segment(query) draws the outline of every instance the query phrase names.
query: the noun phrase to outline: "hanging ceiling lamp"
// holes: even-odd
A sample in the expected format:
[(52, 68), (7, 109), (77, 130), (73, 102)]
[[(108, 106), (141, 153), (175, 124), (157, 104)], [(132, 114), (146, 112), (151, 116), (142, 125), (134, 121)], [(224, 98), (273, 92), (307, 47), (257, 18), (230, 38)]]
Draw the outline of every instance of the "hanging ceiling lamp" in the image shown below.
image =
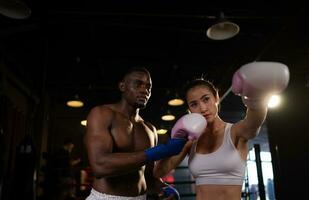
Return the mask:
[(182, 99), (178, 98), (173, 98), (175, 99), (172, 99), (168, 101), (168, 105), (175, 106), (180, 106), (184, 104), (184, 101)]
[(87, 124), (87, 120), (83, 120), (80, 122), (82, 126), (86, 126)]
[(167, 112), (167, 113), (162, 116), (161, 119), (164, 121), (171, 121), (175, 120), (175, 116), (172, 114), (171, 113), (168, 109)]
[(237, 35), (238, 34), (240, 29), (238, 25), (235, 23), (229, 21), (224, 17), (224, 13), (222, 11), (220, 14), (220, 18), (218, 22), (207, 29), (206, 33), (207, 37), (213, 40), (224, 40), (229, 39)]
[(157, 130), (157, 134), (162, 135), (166, 134), (167, 133), (167, 129), (163, 128), (161, 128)]
[(173, 106), (180, 106), (184, 104), (184, 101), (180, 98), (178, 94), (176, 93), (174, 97), (175, 98), (173, 98), (168, 101), (168, 105)]
[(24, 3), (20, 1), (16, 0), (0, 0), (0, 14), (1, 14), (7, 17), (15, 19), (25, 19), (31, 16), (31, 9)]
[(72, 99), (68, 101), (67, 102), (67, 106), (76, 108), (79, 107), (83, 107), (84, 103), (80, 100), (78, 95), (76, 94), (73, 99)]

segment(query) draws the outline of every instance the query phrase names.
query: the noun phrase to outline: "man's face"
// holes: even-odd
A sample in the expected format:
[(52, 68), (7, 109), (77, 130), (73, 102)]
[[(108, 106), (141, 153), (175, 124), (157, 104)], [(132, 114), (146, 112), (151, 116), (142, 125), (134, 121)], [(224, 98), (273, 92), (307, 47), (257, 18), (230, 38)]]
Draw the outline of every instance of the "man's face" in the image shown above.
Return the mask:
[(124, 80), (120, 83), (120, 89), (123, 93), (123, 98), (125, 98), (129, 104), (137, 108), (142, 108), (146, 107), (146, 105), (151, 95), (152, 82), (151, 79), (150, 75), (148, 73), (136, 71), (129, 74), (125, 76)]

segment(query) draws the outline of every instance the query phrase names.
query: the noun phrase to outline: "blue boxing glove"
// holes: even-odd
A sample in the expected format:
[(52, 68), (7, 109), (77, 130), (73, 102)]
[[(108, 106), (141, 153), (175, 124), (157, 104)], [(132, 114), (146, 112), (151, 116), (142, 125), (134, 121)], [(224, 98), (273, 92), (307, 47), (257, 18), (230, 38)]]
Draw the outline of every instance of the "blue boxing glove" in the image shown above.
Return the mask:
[(162, 194), (161, 194), (163, 198), (167, 198), (171, 196), (172, 194), (173, 198), (173, 199), (178, 200), (180, 199), (180, 196), (177, 190), (171, 186), (169, 185), (167, 186), (162, 188)]
[(184, 139), (172, 138), (174, 139), (170, 139), (166, 144), (161, 144), (157, 146), (145, 150), (146, 157), (146, 161), (154, 161), (158, 160), (175, 155), (179, 154), (183, 148), (186, 143), (186, 140)]

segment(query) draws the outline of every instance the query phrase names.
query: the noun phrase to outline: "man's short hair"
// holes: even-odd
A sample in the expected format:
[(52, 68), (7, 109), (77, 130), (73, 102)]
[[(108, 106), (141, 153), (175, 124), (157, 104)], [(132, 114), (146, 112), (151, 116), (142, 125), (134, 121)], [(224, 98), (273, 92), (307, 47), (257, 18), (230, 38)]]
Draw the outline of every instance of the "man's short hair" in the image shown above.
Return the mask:
[(128, 75), (134, 72), (140, 72), (148, 74), (150, 77), (150, 73), (149, 71), (146, 67), (142, 66), (137, 66), (129, 68), (128, 68), (123, 72), (120, 80), (122, 80)]

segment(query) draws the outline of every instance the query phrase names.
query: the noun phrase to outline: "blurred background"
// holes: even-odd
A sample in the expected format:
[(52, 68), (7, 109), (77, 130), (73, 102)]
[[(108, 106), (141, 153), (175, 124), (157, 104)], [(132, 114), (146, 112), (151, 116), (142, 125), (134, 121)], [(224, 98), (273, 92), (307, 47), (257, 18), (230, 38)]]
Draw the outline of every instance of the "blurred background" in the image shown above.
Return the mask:
[[(54, 0), (0, 0), (0, 196), (1, 200), (14, 199), (17, 195), (30, 199), (43, 199), (46, 192), (47, 171), (49, 158), (62, 146), (65, 139), (70, 138), (74, 144), (73, 156), (82, 160), (75, 166), (76, 184), (76, 198), (83, 199), (90, 191), (92, 174), (88, 164), (83, 138), (85, 133), (85, 126), (81, 124), (92, 107), (101, 104), (114, 102), (120, 98), (117, 87), (121, 72), (130, 66), (141, 65), (149, 69), (152, 76), (153, 85), (152, 96), (146, 109), (141, 111), (142, 117), (163, 131), (158, 140), (163, 143), (169, 136), (170, 129), (177, 119), (187, 112), (184, 104), (176, 106), (168, 104), (169, 100), (181, 97), (182, 85), (191, 79), (202, 77), (210, 80), (217, 86), (222, 97), (220, 116), (226, 121), (235, 122), (244, 116), (245, 109), (239, 97), (229, 92), (233, 73), (244, 64), (255, 61), (274, 61), (286, 64), (290, 70), (290, 84), (281, 97), (281, 104), (275, 108), (271, 108), (259, 136), (250, 142), (250, 151), (247, 163), (247, 174), (243, 189), (243, 199), (295, 199), (308, 195), (307, 189), (308, 171), (308, 148), (309, 74), (309, 49), (308, 6), (296, 1), (291, 2), (271, 1), (254, 1), (245, 3), (225, 1), (208, 2), (204, 1), (133, 1), (116, 0), (112, 1)], [(182, 199), (195, 199), (194, 182), (187, 168), (187, 162), (186, 160), (165, 179), (179, 189)], [(80, 107), (69, 107), (66, 102), (70, 100), (81, 100), (84, 104)], [(166, 114), (173, 114), (175, 119), (167, 122), (161, 118)]]

